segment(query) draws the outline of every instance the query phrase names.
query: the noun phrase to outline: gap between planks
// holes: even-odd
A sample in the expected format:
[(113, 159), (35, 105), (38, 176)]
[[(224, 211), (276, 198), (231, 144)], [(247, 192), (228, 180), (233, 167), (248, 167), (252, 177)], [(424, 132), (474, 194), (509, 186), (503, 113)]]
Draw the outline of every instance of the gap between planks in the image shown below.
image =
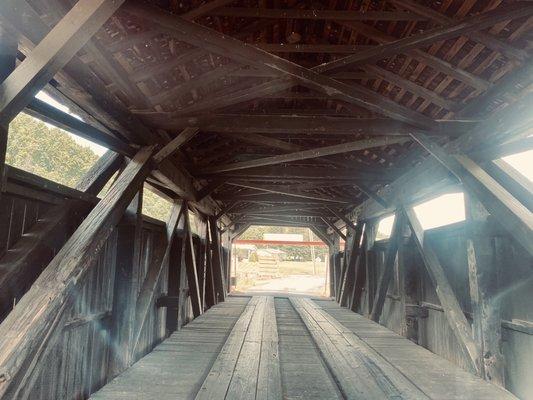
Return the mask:
[(323, 358), (335, 379), (343, 395), (347, 399), (429, 399), (429, 397), (410, 381), (398, 370), (360, 339), (309, 299), (291, 297), (290, 301), (296, 311), (300, 316), (316, 343)]
[(196, 396), (196, 400), (250, 399), (263, 400), (281, 399), (281, 384), (277, 327), (273, 297), (258, 296), (252, 298), (236, 323)]

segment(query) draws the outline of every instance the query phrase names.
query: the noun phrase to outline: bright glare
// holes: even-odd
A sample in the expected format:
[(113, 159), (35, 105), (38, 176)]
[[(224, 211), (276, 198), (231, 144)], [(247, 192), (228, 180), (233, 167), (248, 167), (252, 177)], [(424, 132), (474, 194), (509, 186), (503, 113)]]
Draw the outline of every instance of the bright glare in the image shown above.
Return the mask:
[[(35, 97), (40, 100), (78, 119), (83, 121), (81, 117), (75, 114), (70, 112), (69, 108), (58, 102), (44, 92), (40, 90)], [(66, 132), (72, 137), (75, 142), (85, 147), (88, 147), (95, 153), (99, 156), (103, 155), (107, 150), (106, 148), (79, 136), (73, 134), (67, 131)]]
[(515, 154), (502, 158), (502, 159), (509, 164), (527, 178), (531, 181), (533, 181), (533, 150), (531, 150)]
[(464, 197), (463, 193), (452, 193), (443, 195), (418, 205), (413, 208), (424, 230), (451, 224), (465, 220), (465, 216)]
[(376, 240), (381, 240), (389, 238), (392, 232), (392, 229), (395, 218), (395, 214), (390, 216), (386, 217), (381, 220), (380, 221), (378, 225), (376, 237)]

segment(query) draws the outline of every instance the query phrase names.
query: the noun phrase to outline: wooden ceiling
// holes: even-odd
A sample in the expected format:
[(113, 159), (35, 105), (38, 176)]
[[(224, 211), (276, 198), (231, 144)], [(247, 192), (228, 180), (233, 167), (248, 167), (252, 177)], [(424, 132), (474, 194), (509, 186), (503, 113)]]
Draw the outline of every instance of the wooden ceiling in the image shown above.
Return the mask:
[[(127, 1), (51, 84), (51, 93), (64, 95), (88, 122), (132, 146), (155, 142), (166, 143), (188, 127), (199, 127), (199, 133), (191, 137), (171, 161), (193, 176), (197, 200), (211, 195), (222, 211), (238, 222), (324, 225), (371, 197), (382, 202), (377, 191), (420, 162), (425, 153), (409, 137), (410, 132), (422, 130), (442, 144), (467, 132), (486, 115), (510, 104), (530, 89), (533, 4), (496, 0), (398, 0), (376, 1), (219, 0), (201, 1), (154, 0), (149, 2)], [(42, 25), (29, 23), (16, 27), (22, 35), (23, 53), (33, 46), (36, 29), (53, 26), (72, 5), (68, 0), (27, 0)]]

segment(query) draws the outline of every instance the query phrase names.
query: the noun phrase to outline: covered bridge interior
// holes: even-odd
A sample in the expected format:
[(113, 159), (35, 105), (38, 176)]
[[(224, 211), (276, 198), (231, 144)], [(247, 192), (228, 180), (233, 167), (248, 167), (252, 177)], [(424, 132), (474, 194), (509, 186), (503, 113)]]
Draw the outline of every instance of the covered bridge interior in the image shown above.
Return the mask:
[[(500, 158), (532, 148), (533, 106), (532, 34), (533, 3), (509, 0), (191, 0), (4, 0), (0, 1), (0, 399), (374, 399), (533, 399), (533, 248), (532, 183)], [(284, 296), (232, 296), (228, 289), (232, 241), (252, 224), (308, 227), (328, 245), (331, 299)], [(109, 149), (73, 189), (5, 163), (10, 123), (23, 112)], [(439, 194), (461, 191), (465, 196), (466, 221), (425, 231), (412, 207)], [(141, 214), (145, 185), (173, 204), (168, 221), (162, 222)], [(395, 215), (391, 236), (385, 240), (376, 240), (377, 223), (388, 215)], [(35, 97), (40, 90), (70, 109), (78, 119)]]

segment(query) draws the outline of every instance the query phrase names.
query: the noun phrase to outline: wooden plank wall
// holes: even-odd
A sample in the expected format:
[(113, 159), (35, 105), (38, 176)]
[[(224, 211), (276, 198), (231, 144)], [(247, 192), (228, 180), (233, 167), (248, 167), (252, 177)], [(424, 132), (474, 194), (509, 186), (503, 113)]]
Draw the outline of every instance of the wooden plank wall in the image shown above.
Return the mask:
[[(441, 307), (433, 285), (415, 245), (411, 240), (407, 240), (401, 257), (395, 261), (393, 279), (388, 290), (381, 318), (380, 323), (467, 370), (472, 370), (471, 364), (462, 351)], [(521, 398), (528, 398), (533, 392), (533, 384), (528, 376), (533, 360), (533, 281), (531, 270), (533, 266), (529, 256), (505, 231), (497, 230), (489, 233), (497, 257), (498, 295), (502, 301), (502, 351), (505, 361), (505, 384), (507, 389)], [(443, 267), (458, 300), (470, 323), (472, 323), (466, 244), (467, 240), (467, 221), (426, 231), (427, 238), (432, 244)], [(367, 316), (371, 312), (368, 298), (372, 299), (379, 278), (383, 269), (387, 240), (376, 242), (370, 253), (368, 271), (361, 297), (356, 303), (353, 310)], [(417, 305), (418, 312), (405, 314), (411, 304)], [(399, 268), (398, 261), (405, 267)]]
[(8, 249), (12, 248), (14, 244), (20, 239), (23, 234), (27, 233), (36, 222), (39, 217), (46, 213), (53, 205), (39, 200), (17, 197), (6, 193), (2, 195), (2, 200), (0, 203), (0, 221), (2, 221), (0, 228), (0, 257), (2, 257)]
[[(125, 320), (114, 318), (125, 310), (112, 309), (119, 303), (114, 301), (115, 281), (118, 275), (117, 262), (127, 256), (120, 253), (120, 235), (128, 235), (128, 229), (118, 228), (112, 233), (94, 265), (82, 282), (73, 304), (68, 311), (69, 315), (61, 337), (43, 362), (46, 366), (35, 380), (30, 396), (33, 400), (86, 398), (124, 369), (124, 365), (116, 362), (112, 351), (124, 353), (133, 349), (117, 346), (116, 329), (121, 330)], [(43, 188), (36, 187), (20, 196), (9, 192), (3, 193), (0, 202), (0, 257), (20, 239), (47, 210), (64, 201), (63, 195)], [(127, 284), (132, 288), (133, 296), (137, 297), (151, 263), (156, 262), (166, 240), (165, 223), (144, 216), (140, 238), (140, 255), (138, 263), (132, 263), (131, 282)], [(167, 336), (167, 307), (156, 307), (157, 299), (168, 293), (169, 265), (165, 265), (159, 281), (151, 307), (134, 353), (131, 357), (131, 363), (139, 359), (150, 351)], [(176, 246), (172, 249), (178, 254), (170, 259), (179, 277), (180, 291), (183, 297), (179, 307), (177, 329), (192, 319), (188, 288), (181, 248), (183, 244), (184, 229), (183, 220), (177, 226)], [(206, 249), (206, 221), (191, 213), (194, 240), (197, 254)], [(76, 228), (84, 215), (77, 215), (65, 229), (64, 237), (57, 249), (52, 248), (43, 263), (43, 269)], [(125, 216), (119, 226), (132, 225), (131, 216)], [(133, 243), (127, 241), (129, 246), (121, 251), (132, 251)], [(226, 237), (224, 251), (226, 259), (228, 251)], [(28, 282), (27, 291), (33, 282)]]

